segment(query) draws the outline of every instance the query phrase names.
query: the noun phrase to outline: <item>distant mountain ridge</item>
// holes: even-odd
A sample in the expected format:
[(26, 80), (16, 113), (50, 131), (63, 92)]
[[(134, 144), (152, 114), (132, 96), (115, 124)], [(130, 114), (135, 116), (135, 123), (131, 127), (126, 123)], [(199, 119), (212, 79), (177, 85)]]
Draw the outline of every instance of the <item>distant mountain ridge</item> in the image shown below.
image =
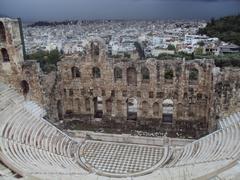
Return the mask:
[(45, 21), (39, 21), (34, 23), (28, 26), (31, 26), (29, 27), (44, 26), (55, 26), (60, 25), (77, 24), (78, 20), (65, 20), (67, 21), (62, 21), (56, 22), (58, 21), (53, 22)]

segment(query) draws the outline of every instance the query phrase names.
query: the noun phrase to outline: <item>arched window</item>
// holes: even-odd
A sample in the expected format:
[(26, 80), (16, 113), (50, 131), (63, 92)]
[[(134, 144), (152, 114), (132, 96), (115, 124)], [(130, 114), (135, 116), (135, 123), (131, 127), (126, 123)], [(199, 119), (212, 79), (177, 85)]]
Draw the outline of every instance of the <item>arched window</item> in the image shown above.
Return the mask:
[(75, 67), (72, 67), (71, 70), (72, 74), (72, 78), (79, 78), (81, 76), (80, 73), (79, 68)]
[(101, 72), (99, 68), (97, 67), (93, 67), (92, 71), (93, 77), (94, 78), (101, 78)]
[(75, 101), (75, 108), (74, 109), (76, 113), (79, 113), (81, 110), (81, 102), (79, 98), (76, 98)]
[(199, 72), (198, 71), (196, 68), (191, 68), (189, 71), (189, 81), (191, 84), (191, 81), (198, 81)]
[(6, 39), (5, 28), (2, 22), (0, 22), (0, 42), (6, 42)]
[(137, 104), (137, 100), (134, 98), (131, 98), (127, 99), (127, 119), (130, 120), (137, 120), (137, 113), (138, 109)]
[(22, 80), (20, 84), (22, 91), (24, 95), (28, 94), (29, 90), (29, 85), (26, 80)]
[(112, 101), (113, 100), (109, 99), (107, 100), (106, 101), (106, 111), (110, 116), (112, 113)]
[(89, 98), (85, 98), (85, 108), (86, 112), (90, 112), (91, 110), (90, 103), (90, 99)]
[(8, 53), (6, 49), (4, 48), (2, 48), (1, 51), (3, 62), (9, 62), (10, 61)]
[(149, 69), (145, 67), (142, 67), (141, 71), (142, 77), (143, 82), (145, 80), (149, 80), (150, 78), (150, 76)]
[(147, 116), (149, 111), (149, 106), (148, 102), (144, 101), (142, 103), (142, 114), (143, 116)]
[(166, 123), (172, 123), (173, 119), (173, 101), (171, 99), (168, 99), (164, 100), (162, 105), (163, 107), (163, 122)]
[(159, 116), (159, 105), (156, 101), (153, 105), (153, 115), (155, 116)]
[(173, 74), (174, 76), (172, 68), (168, 67), (165, 67), (165, 71), (164, 76), (165, 80), (173, 80)]
[(137, 86), (137, 73), (135, 68), (131, 67), (127, 69), (127, 81), (128, 85), (132, 85)]
[(96, 42), (92, 42), (91, 45), (91, 49), (92, 55), (97, 56), (99, 56), (100, 52), (98, 43)]
[(94, 118), (102, 118), (103, 114), (103, 107), (102, 98), (100, 97), (96, 97), (93, 99), (94, 103)]
[(122, 79), (122, 69), (118, 67), (115, 67), (114, 70), (114, 80), (116, 81), (120, 79)]

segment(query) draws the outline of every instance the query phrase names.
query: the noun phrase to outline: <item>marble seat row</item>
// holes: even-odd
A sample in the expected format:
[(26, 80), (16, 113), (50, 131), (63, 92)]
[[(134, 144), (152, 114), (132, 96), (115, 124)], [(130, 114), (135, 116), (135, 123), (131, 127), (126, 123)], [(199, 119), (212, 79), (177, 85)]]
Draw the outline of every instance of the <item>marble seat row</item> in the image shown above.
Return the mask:
[[(0, 105), (5, 106), (0, 112), (1, 121), (0, 128), (0, 135), (1, 133), (0, 141), (1, 149), (6, 156), (5, 158), (16, 166), (23, 172), (34, 173), (39, 172), (45, 172), (54, 173), (65, 171), (69, 173), (79, 173), (77, 174), (88, 173), (81, 166), (80, 162), (78, 162), (74, 156), (74, 152), (79, 148), (79, 144), (41, 117), (45, 114), (38, 106), (31, 102), (25, 103), (26, 102), (19, 103), (13, 102), (17, 93), (8, 88), (4, 89), (2, 87), (0, 97)], [(6, 104), (6, 100), (11, 101), (11, 104)]]
[(231, 115), (228, 117), (224, 118), (220, 120), (219, 119), (220, 128), (225, 128), (233, 125), (234, 124), (240, 123), (240, 112), (236, 112), (238, 113), (235, 113)]
[(169, 163), (164, 166), (166, 167), (173, 167), (186, 165), (191, 164), (202, 163), (222, 160), (229, 159), (234, 159), (238, 157), (240, 153), (240, 145), (239, 141), (240, 135), (240, 123), (236, 123), (231, 126), (227, 128), (216, 131), (215, 132), (208, 135), (187, 145), (183, 148), (178, 150), (175, 154), (174, 156), (175, 156)]

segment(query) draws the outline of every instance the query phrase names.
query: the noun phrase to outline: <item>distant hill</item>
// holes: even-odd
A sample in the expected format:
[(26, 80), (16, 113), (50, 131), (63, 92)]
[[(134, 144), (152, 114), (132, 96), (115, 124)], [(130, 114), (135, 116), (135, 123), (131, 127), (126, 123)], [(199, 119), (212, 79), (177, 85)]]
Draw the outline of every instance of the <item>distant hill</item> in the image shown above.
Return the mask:
[(223, 17), (219, 19), (215, 20), (216, 19), (211, 19), (211, 20), (207, 25), (205, 28), (200, 29), (198, 33), (201, 34), (205, 34), (211, 37), (218, 37), (220, 40), (233, 43), (239, 45), (240, 45), (240, 15), (236, 15), (238, 16), (231, 16)]
[(33, 24), (29, 25), (30, 27), (43, 26), (55, 26), (60, 25), (77, 24), (78, 21), (76, 20), (72, 20), (74, 21), (67, 21), (55, 22), (41, 21), (36, 22)]

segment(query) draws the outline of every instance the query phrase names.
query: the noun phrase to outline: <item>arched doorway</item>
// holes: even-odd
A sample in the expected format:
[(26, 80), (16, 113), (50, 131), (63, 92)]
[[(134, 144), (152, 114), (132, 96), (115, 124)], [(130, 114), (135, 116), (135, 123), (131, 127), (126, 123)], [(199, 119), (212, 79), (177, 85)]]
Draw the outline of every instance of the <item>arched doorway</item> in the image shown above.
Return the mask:
[(127, 83), (128, 85), (132, 85), (137, 86), (137, 73), (135, 68), (131, 67), (127, 69)]
[(106, 111), (108, 115), (111, 115), (112, 113), (112, 99), (108, 99), (107, 101), (106, 99)]
[(90, 112), (91, 111), (90, 100), (89, 98), (85, 98), (85, 110), (86, 112)]
[(94, 118), (102, 118), (103, 114), (103, 105), (102, 98), (100, 97), (96, 97), (93, 99), (94, 103)]
[(74, 109), (75, 113), (79, 114), (81, 111), (81, 102), (79, 98), (76, 98), (75, 100)]
[(143, 101), (142, 104), (142, 116), (147, 117), (148, 115), (149, 109), (149, 105), (147, 101)]
[(159, 116), (159, 105), (156, 101), (153, 105), (153, 114), (155, 117)]
[(4, 62), (9, 62), (10, 61), (8, 52), (6, 52), (8, 51), (4, 48), (1, 49), (1, 53), (3, 61)]
[(58, 100), (57, 103), (57, 109), (59, 121), (60, 120), (64, 119), (63, 118), (63, 113), (61, 100)]
[(172, 123), (173, 119), (173, 105), (174, 105), (172, 100), (171, 99), (167, 99), (165, 100), (164, 100), (162, 105), (163, 107), (163, 115), (162, 119), (164, 120), (161, 120), (165, 123)]
[(134, 98), (131, 98), (127, 99), (127, 119), (130, 120), (135, 120), (136, 122), (137, 118), (137, 111), (138, 109), (137, 104), (137, 100)]
[(22, 80), (20, 84), (22, 91), (24, 95), (27, 95), (29, 91), (29, 85), (26, 80)]

